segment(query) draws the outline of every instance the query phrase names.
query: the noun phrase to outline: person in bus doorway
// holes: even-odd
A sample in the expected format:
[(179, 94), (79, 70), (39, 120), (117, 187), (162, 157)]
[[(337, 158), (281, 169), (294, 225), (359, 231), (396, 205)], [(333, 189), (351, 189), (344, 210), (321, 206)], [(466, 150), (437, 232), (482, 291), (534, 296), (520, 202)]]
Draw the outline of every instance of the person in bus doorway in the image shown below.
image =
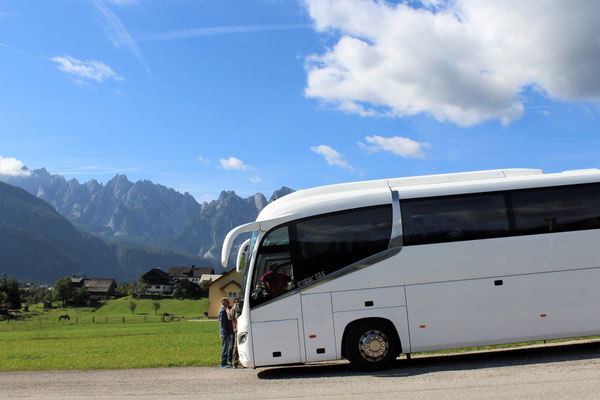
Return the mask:
[(232, 323), (228, 316), (228, 310), (230, 307), (229, 300), (225, 297), (220, 300), (222, 305), (218, 313), (219, 327), (219, 331), (222, 341), (221, 368), (230, 368), (231, 366), (232, 355), (234, 336)]
[(227, 317), (231, 320), (233, 329), (234, 337), (233, 342), (232, 359), (231, 357), (233, 367), (238, 369), (239, 363), (239, 356), (237, 342), (237, 323), (240, 312), (239, 300), (236, 296), (233, 301), (233, 307), (227, 311)]

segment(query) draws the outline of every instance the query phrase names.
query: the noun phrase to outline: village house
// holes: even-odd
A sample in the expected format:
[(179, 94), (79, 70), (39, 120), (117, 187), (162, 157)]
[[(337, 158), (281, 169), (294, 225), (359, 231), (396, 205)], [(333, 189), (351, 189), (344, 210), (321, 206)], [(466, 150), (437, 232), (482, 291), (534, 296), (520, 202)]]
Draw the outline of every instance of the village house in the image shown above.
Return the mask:
[(199, 285), (201, 281), (202, 276), (206, 274), (210, 275), (214, 274), (213, 268), (207, 267), (196, 267), (194, 264), (190, 267), (186, 267), (182, 266), (176, 267), (170, 267), (168, 270), (168, 276), (172, 279), (174, 286), (181, 279), (186, 279), (190, 281)]
[(117, 285), (114, 279), (100, 278), (84, 278), (83, 286), (86, 288), (87, 294), (90, 300), (106, 300), (115, 295)]
[(209, 301), (208, 318), (218, 318), (218, 312), (221, 306), (220, 300), (224, 297), (230, 298), (230, 302), (235, 298), (240, 296), (241, 283), (243, 272), (238, 272), (234, 269), (227, 272), (212, 282), (209, 288)]
[(71, 285), (75, 288), (85, 287), (87, 294), (89, 300), (105, 300), (115, 296), (117, 287), (115, 279), (109, 278), (91, 278), (76, 276), (71, 277)]
[(154, 294), (171, 294), (173, 290), (173, 286), (171, 278), (167, 272), (163, 271), (158, 267), (156, 267), (145, 273), (140, 277), (146, 284), (146, 292)]
[(200, 284), (202, 285), (205, 281), (208, 285), (222, 276), (222, 274), (203, 274), (200, 280)]

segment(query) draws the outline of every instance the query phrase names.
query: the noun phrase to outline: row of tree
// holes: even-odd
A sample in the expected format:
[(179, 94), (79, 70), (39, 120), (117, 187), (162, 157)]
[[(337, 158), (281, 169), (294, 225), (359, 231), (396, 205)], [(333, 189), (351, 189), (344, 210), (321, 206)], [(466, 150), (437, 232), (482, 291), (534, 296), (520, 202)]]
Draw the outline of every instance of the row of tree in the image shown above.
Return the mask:
[(19, 287), (19, 283), (16, 280), (9, 278), (4, 274), (0, 279), (0, 303), (8, 305), (8, 308), (21, 308), (22, 298), (22, 291)]
[[(137, 302), (130, 300), (129, 303), (129, 308), (132, 315), (134, 313), (136, 308), (137, 308)], [(161, 305), (159, 301), (155, 301), (154, 303), (153, 301), (153, 307), (155, 311), (155, 314), (156, 316), (158, 311), (161, 307)]]
[(57, 301), (62, 301), (64, 307), (66, 302), (70, 302), (74, 305), (84, 305), (88, 302), (87, 289), (84, 287), (73, 287), (72, 278), (68, 276), (57, 279), (53, 287), (52, 294), (53, 299)]
[(20, 309), (24, 303), (27, 306), (34, 304), (40, 303), (50, 298), (50, 294), (47, 287), (39, 286), (35, 286), (25, 287), (28, 285), (21, 283), (17, 280), (4, 275), (0, 276), (0, 307), (2, 307), (13, 309)]
[[(52, 291), (49, 291), (47, 287), (39, 286), (26, 287), (26, 285), (3, 274), (0, 278), (0, 307), (15, 309), (20, 309), (24, 303), (27, 306), (41, 303), (45, 301), (57, 301), (62, 302), (63, 306), (67, 304), (80, 305), (84, 305), (88, 303), (87, 289), (84, 287), (73, 287), (71, 277), (67, 276), (59, 278), (53, 285)], [(204, 281), (202, 285), (198, 285), (186, 279), (182, 279), (177, 282), (172, 296), (179, 299), (197, 299), (208, 296), (208, 284)], [(147, 285), (142, 281), (131, 281), (118, 284), (117, 290), (124, 295), (130, 296), (136, 293), (145, 293)]]

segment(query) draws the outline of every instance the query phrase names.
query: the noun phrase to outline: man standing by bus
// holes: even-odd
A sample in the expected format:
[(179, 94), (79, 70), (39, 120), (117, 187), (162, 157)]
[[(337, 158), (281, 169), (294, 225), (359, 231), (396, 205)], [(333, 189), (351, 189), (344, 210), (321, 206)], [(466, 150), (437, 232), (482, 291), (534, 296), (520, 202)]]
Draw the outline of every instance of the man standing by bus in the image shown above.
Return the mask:
[(239, 361), (239, 357), (237, 343), (237, 323), (240, 312), (239, 304), (239, 300), (236, 296), (233, 301), (233, 307), (227, 311), (227, 317), (231, 320), (233, 328), (234, 337), (233, 344), (233, 348), (231, 361), (234, 368), (238, 368)]
[(234, 336), (232, 322), (228, 317), (229, 301), (225, 296), (221, 301), (222, 306), (219, 311), (218, 315), (219, 325), (219, 331), (222, 341), (221, 368), (230, 368), (231, 366)]

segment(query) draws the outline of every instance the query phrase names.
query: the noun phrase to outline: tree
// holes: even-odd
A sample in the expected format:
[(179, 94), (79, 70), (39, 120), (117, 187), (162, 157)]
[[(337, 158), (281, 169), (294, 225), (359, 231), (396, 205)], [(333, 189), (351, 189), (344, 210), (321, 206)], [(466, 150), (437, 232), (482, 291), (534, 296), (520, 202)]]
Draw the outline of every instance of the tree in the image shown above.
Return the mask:
[(129, 296), (133, 295), (135, 291), (136, 281), (133, 281), (129, 282), (122, 282), (118, 284), (117, 289), (117, 290), (125, 296)]
[(137, 306), (137, 303), (136, 302), (131, 300), (129, 303), (129, 308), (131, 312), (131, 314), (133, 314)]
[(174, 297), (181, 299), (196, 299), (202, 297), (202, 291), (200, 286), (186, 279), (180, 279), (177, 283), (174, 293)]
[(87, 303), (88, 299), (87, 288), (85, 287), (81, 287), (74, 290), (74, 292), (73, 299), (75, 304), (79, 306), (84, 305)]
[(206, 280), (202, 281), (200, 285), (202, 297), (208, 297), (209, 295), (209, 288), (212, 283), (212, 279), (208, 279), (210, 280)]
[(24, 293), (24, 301), (30, 305), (42, 303), (45, 300), (49, 300), (50, 293), (46, 287), (38, 286), (27, 288)]
[(147, 289), (147, 284), (141, 277), (138, 282), (138, 288), (137, 293), (145, 293)]
[(155, 315), (157, 315), (158, 308), (159, 310), (161, 306), (160, 303), (161, 302), (156, 301), (154, 302), (153, 303), (153, 307), (155, 311)]
[(66, 276), (58, 279), (55, 283), (53, 287), (53, 295), (54, 299), (58, 301), (62, 301), (64, 307), (66, 300), (71, 300), (74, 296), (74, 289), (72, 286), (72, 280), (70, 276)]
[(0, 280), (0, 293), (4, 293), (5, 301), (9, 303), (11, 308), (16, 309), (20, 309), (22, 302), (22, 293), (17, 280), (10, 278), (3, 274)]

